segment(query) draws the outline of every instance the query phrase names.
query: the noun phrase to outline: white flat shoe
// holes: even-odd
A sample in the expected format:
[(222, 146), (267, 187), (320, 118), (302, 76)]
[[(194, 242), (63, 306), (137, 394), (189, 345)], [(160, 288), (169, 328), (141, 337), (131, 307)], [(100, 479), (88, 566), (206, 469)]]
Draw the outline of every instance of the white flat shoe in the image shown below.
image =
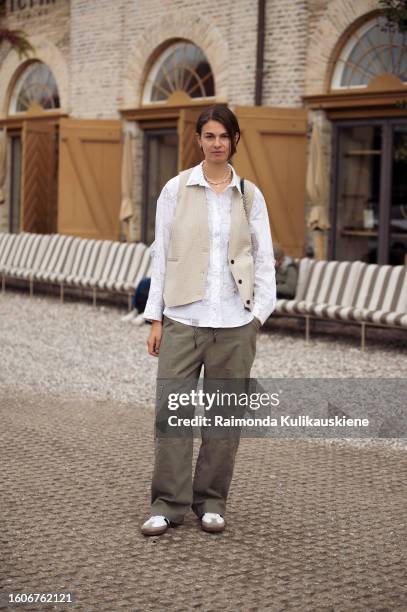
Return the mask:
[(135, 309), (133, 309), (125, 315), (121, 317), (121, 321), (128, 322), (126, 321), (131, 321), (137, 317), (138, 315), (138, 311)]
[(225, 528), (225, 521), (222, 516), (216, 513), (212, 513), (206, 512), (201, 518), (201, 526), (203, 530), (212, 533), (217, 533), (223, 531)]
[(141, 532), (145, 535), (160, 535), (166, 531), (170, 524), (169, 520), (165, 517), (161, 515), (151, 516), (141, 527)]
[(142, 313), (140, 314), (139, 314), (132, 319), (131, 322), (133, 325), (140, 326), (146, 323), (146, 319), (144, 317)]

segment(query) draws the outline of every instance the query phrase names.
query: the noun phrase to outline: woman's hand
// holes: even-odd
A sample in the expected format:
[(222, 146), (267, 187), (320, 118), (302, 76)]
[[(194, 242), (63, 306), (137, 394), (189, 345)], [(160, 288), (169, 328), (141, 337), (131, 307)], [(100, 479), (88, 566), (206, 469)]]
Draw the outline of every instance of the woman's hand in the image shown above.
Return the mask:
[(156, 320), (152, 322), (151, 329), (149, 336), (147, 340), (148, 352), (151, 355), (156, 357), (159, 356), (159, 349), (161, 341), (162, 335), (162, 322)]

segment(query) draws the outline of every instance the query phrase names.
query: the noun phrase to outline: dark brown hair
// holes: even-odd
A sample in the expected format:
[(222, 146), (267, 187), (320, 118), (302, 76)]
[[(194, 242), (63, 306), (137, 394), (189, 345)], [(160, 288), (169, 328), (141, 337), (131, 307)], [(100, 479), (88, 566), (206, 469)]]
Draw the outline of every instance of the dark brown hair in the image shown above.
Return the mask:
[[(232, 111), (224, 104), (216, 104), (209, 107), (202, 112), (199, 117), (196, 124), (196, 132), (201, 136), (203, 126), (209, 121), (212, 120), (219, 122), (224, 126), (230, 138), (231, 145), (230, 158), (236, 153), (236, 146), (240, 138), (240, 128), (236, 117)], [(236, 142), (236, 134), (238, 134), (238, 138)]]

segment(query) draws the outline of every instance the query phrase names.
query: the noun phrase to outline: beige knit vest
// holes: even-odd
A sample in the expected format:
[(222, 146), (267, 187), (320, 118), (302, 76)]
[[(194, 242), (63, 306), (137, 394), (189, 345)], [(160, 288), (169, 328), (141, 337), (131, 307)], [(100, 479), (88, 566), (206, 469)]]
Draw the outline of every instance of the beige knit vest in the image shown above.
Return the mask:
[[(171, 228), (171, 234), (166, 265), (166, 271), (163, 296), (165, 305), (169, 307), (183, 305), (203, 299), (209, 260), (209, 241), (208, 212), (204, 185), (186, 185), (192, 169), (180, 172), (177, 204)], [(250, 229), (244, 208), (242, 196), (237, 188), (233, 186), (232, 193), (231, 220), (228, 253), (229, 266), (245, 308), (252, 311), (254, 292), (254, 265)], [(244, 184), (248, 216), (250, 214), (254, 193), (254, 184), (245, 179)]]

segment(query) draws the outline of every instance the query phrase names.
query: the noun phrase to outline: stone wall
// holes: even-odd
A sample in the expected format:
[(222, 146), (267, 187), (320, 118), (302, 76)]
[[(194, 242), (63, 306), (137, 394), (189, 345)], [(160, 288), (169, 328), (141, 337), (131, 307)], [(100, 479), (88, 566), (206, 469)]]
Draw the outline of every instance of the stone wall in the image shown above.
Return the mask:
[(263, 105), (276, 107), (302, 107), (301, 97), (304, 93), (308, 23), (309, 15), (306, 0), (290, 0), (290, 2), (283, 2), (275, 0), (266, 3), (266, 22), (264, 62)]

